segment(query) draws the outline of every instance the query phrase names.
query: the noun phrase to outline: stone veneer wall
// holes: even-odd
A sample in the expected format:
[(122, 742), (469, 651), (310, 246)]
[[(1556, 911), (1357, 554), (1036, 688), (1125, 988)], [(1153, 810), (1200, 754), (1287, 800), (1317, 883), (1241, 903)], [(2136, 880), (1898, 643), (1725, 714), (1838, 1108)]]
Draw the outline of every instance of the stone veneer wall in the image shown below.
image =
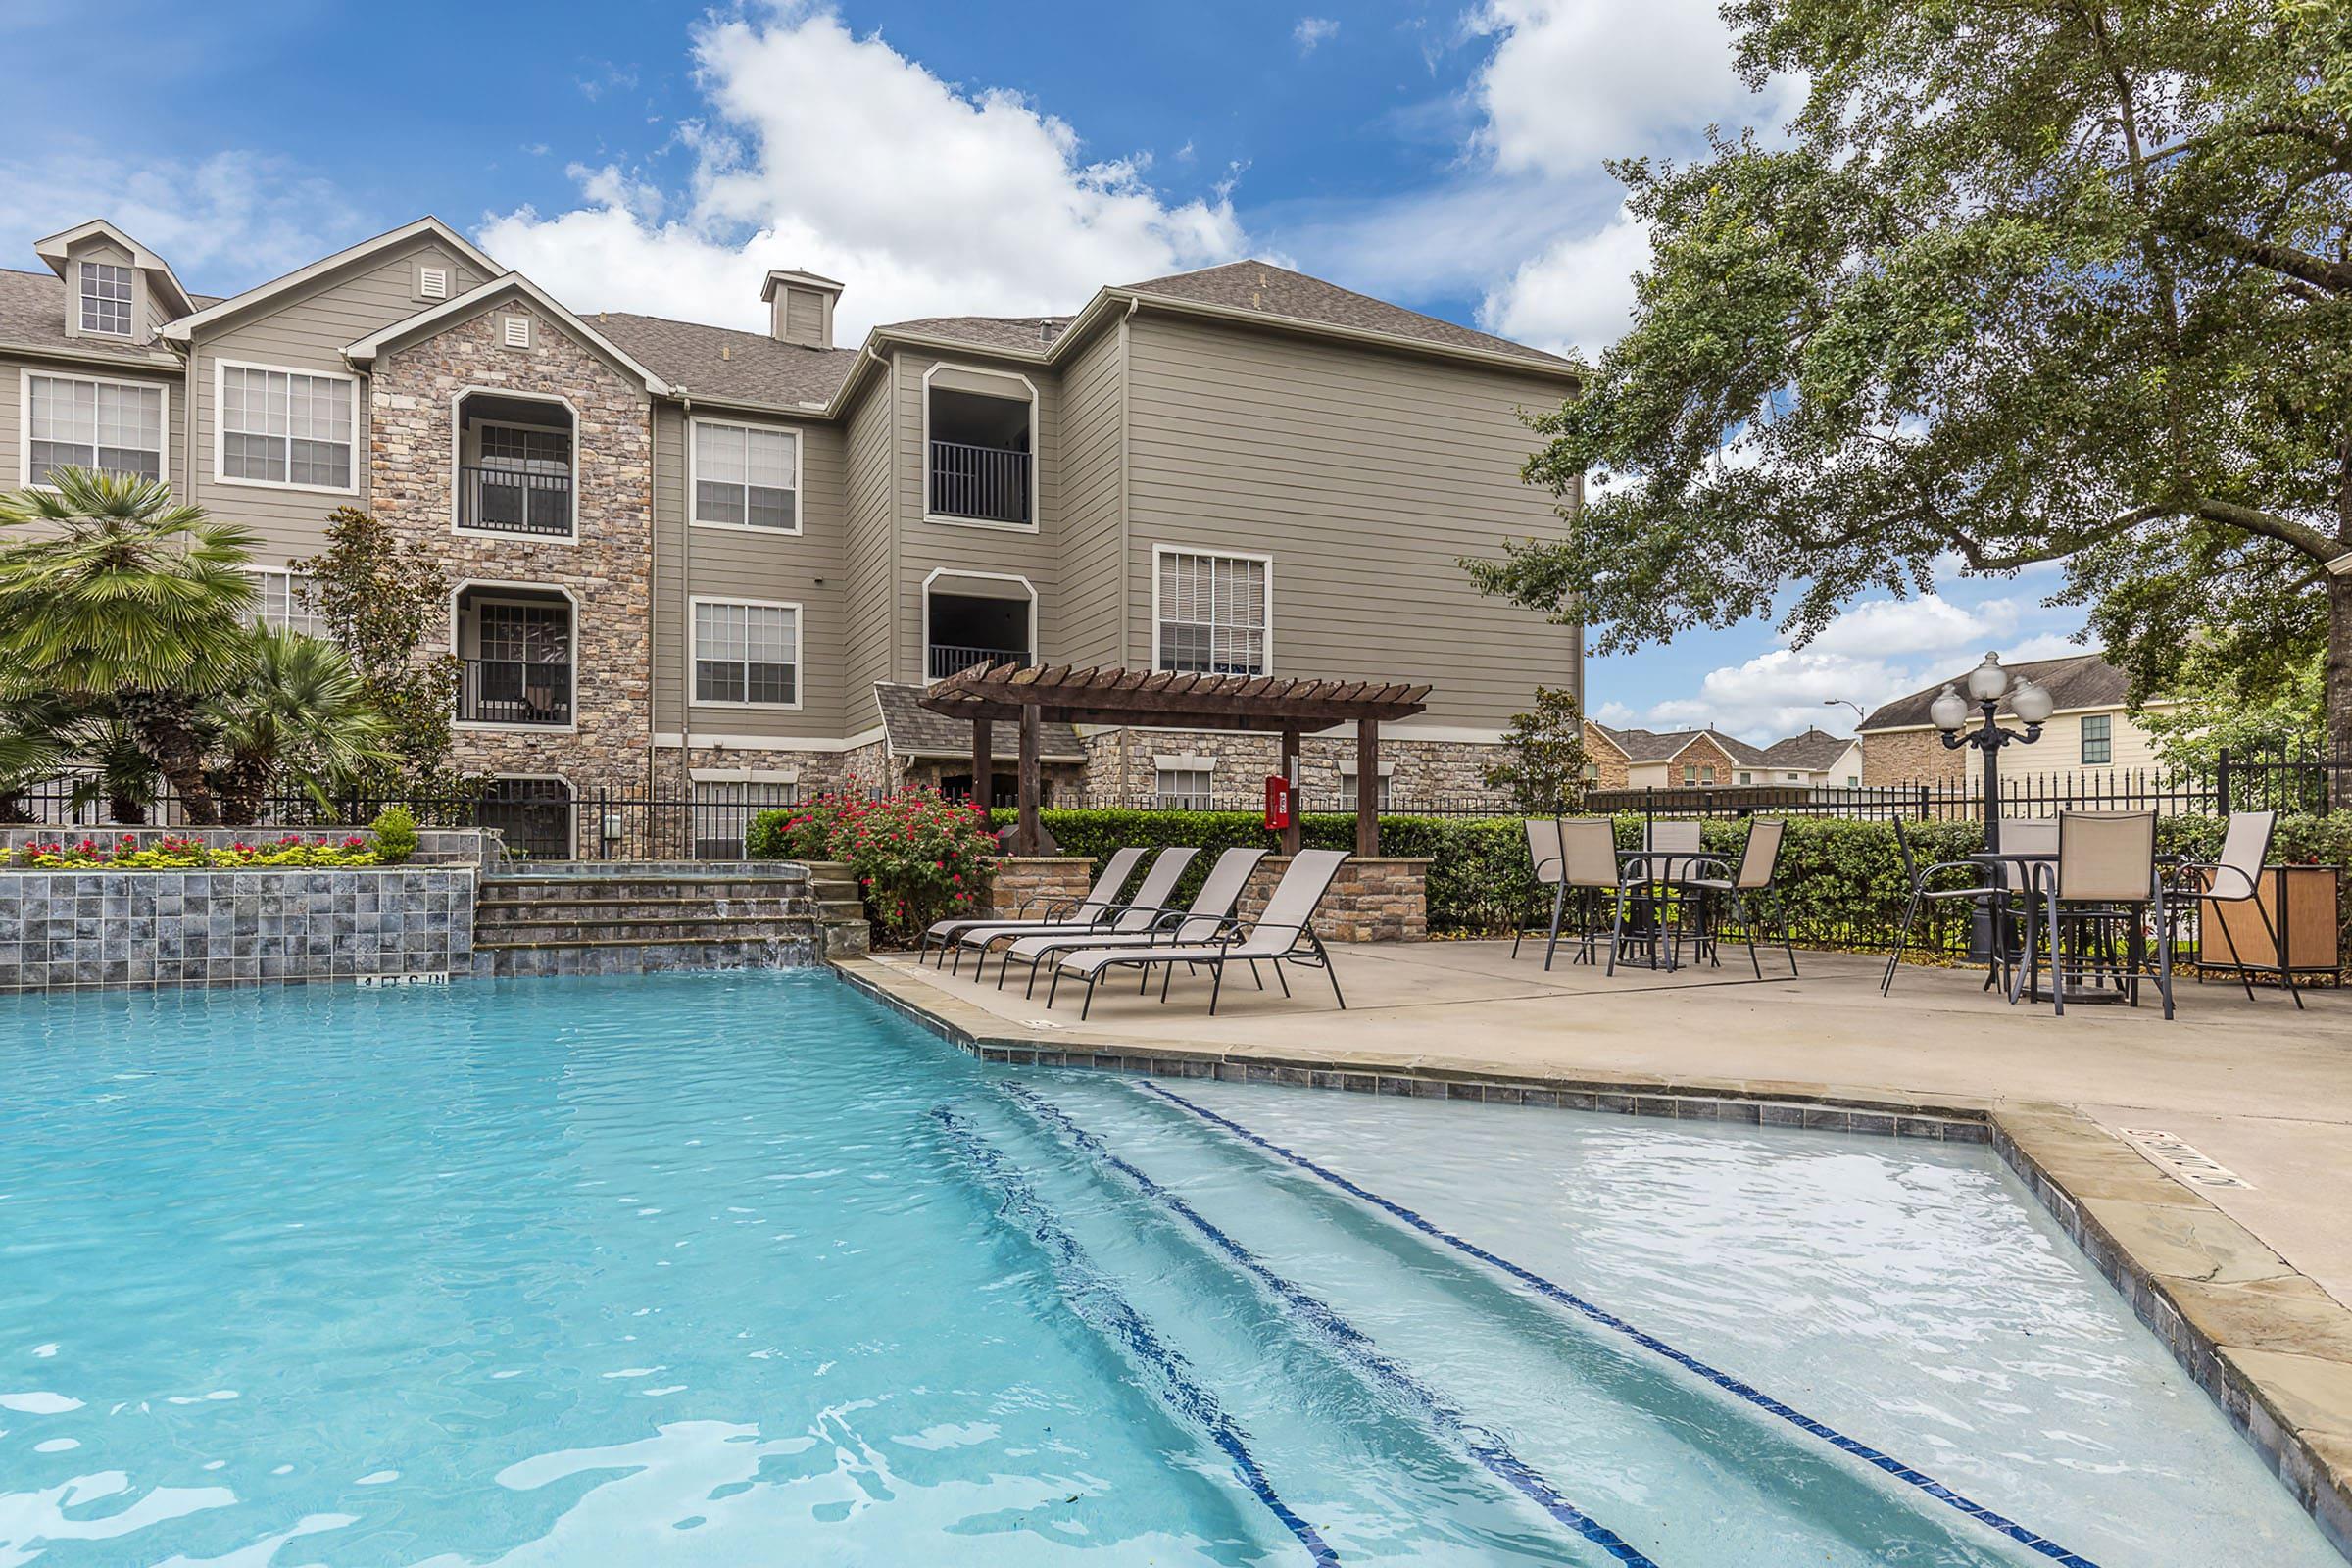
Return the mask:
[[(1420, 858), (1358, 858), (1342, 864), (1313, 920), (1315, 932), (1327, 942), (1422, 941), (1428, 938), (1427, 876), (1432, 860)], [(1291, 861), (1289, 857), (1275, 856), (1263, 859), (1245, 888), (1236, 910), (1241, 919), (1257, 920)]]
[(0, 993), (249, 985), (383, 976), (448, 975), (471, 970), (476, 873), (471, 867), (282, 870), (0, 872)]
[(1863, 734), (1861, 738), (1863, 787), (1943, 782), (1957, 785), (1965, 782), (1964, 753), (1943, 747), (1940, 733), (1931, 728)]
[(990, 886), (987, 913), (1006, 918), (1024, 917), (1023, 904), (1031, 906), (1026, 914), (1037, 914), (1036, 905), (1058, 900), (1079, 901), (1088, 893), (1094, 878), (1094, 862), (1085, 856), (1064, 857), (1002, 858)]
[[(652, 737), (649, 612), (652, 508), (651, 400), (645, 389), (525, 301), (515, 300), (378, 358), (370, 383), (370, 508), (406, 539), (423, 545), (456, 587), (468, 581), (565, 589), (573, 600), (574, 728), (460, 729), (452, 759), (461, 768), (491, 774), (561, 775), (579, 793), (645, 789)], [(462, 536), (452, 528), (459, 395), (466, 390), (561, 397), (573, 411), (576, 542), (520, 535)], [(505, 347), (501, 321), (512, 314), (533, 318), (528, 349)]]
[[(1205, 757), (1214, 760), (1212, 786), (1218, 798), (1258, 798), (1264, 777), (1280, 769), (1280, 737), (1273, 734), (1116, 729), (1098, 731), (1083, 737), (1089, 756), (1084, 787), (1095, 796), (1145, 797), (1155, 792), (1158, 756)], [(1401, 803), (1416, 797), (1488, 794), (1483, 773), (1503, 750), (1494, 744), (1420, 740), (1383, 731), (1379, 749), (1379, 763), (1390, 768), (1391, 793)], [(1341, 767), (1355, 762), (1355, 739), (1351, 734), (1301, 737), (1299, 788), (1307, 795), (1325, 797), (1352, 790), (1352, 780)]]

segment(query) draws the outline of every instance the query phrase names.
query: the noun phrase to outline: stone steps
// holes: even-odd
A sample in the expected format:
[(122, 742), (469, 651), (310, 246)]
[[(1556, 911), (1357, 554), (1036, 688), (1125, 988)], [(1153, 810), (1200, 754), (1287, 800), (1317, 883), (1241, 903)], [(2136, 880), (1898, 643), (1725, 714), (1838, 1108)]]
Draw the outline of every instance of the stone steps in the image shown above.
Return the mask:
[(475, 973), (499, 975), (621, 973), (673, 968), (774, 967), (813, 962), (824, 942), (824, 929), (808, 874), (798, 865), (722, 862), (579, 863), (535, 864), (528, 870), (484, 877), (477, 902), (474, 938)]

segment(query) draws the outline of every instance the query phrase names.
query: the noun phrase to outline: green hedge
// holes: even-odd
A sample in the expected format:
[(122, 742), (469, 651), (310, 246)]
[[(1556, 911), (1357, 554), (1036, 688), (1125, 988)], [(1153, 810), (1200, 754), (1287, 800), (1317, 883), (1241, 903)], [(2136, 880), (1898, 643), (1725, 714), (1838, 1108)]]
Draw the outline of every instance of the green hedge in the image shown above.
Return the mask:
[[(1799, 942), (1832, 947), (1870, 949), (1890, 946), (1908, 891), (1891, 823), (1799, 817), (1790, 819), (1780, 878)], [(1431, 929), (1443, 933), (1496, 933), (1548, 918), (1549, 895), (1535, 882), (1520, 819), (1391, 815), (1380, 819), (1384, 854), (1432, 858), (1429, 888)], [(1099, 868), (1118, 847), (1190, 845), (1203, 851), (1179, 886), (1179, 899), (1189, 899), (1221, 850), (1238, 846), (1280, 848), (1254, 811), (1045, 810), (1041, 819), (1067, 854), (1089, 856)], [(2352, 862), (2352, 812), (2282, 819), (2273, 858), (2290, 861)], [(1959, 859), (1982, 847), (1982, 828), (1972, 822), (1907, 822), (1904, 829), (1921, 863)], [(2208, 816), (2174, 816), (2159, 821), (2159, 849), (2201, 858), (2218, 853), (2222, 823)], [(1309, 814), (1300, 819), (1302, 841), (1309, 847), (1352, 849), (1355, 819), (1349, 814)], [(1946, 905), (1924, 916), (1914, 942), (1924, 948), (1960, 941), (1969, 913), (1967, 906)], [(1710, 852), (1736, 856), (1747, 830), (1744, 821), (1703, 823), (1702, 839)], [(1628, 813), (1613, 819), (1619, 845), (1631, 849), (1641, 844), (1642, 818)], [(994, 818), (1000, 826), (1011, 821), (1014, 813), (1000, 809)], [(2348, 919), (2346, 949), (2352, 952), (2352, 919)]]

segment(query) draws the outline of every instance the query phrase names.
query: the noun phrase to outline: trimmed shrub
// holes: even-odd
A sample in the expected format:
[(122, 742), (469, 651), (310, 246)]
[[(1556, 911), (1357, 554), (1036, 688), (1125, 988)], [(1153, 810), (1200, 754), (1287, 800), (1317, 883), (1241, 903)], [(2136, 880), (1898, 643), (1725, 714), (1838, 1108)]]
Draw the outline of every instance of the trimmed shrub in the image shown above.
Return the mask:
[(169, 835), (142, 849), (134, 835), (126, 834), (113, 842), (87, 836), (78, 840), (27, 844), (18, 853), (17, 863), (27, 868), (157, 870), (220, 867), (295, 868), (370, 866), (385, 863), (364, 835), (353, 834), (334, 841), (289, 833), (273, 840), (213, 848), (194, 837)]
[(369, 825), (377, 855), (386, 864), (404, 864), (413, 858), (418, 845), (417, 823), (408, 807), (396, 803), (385, 807)]
[(878, 799), (825, 794), (804, 805), (759, 814), (746, 832), (746, 851), (749, 858), (836, 860), (849, 863), (878, 938), (904, 946), (933, 921), (976, 906), (997, 864), (985, 810), (946, 799), (934, 788), (911, 788)]

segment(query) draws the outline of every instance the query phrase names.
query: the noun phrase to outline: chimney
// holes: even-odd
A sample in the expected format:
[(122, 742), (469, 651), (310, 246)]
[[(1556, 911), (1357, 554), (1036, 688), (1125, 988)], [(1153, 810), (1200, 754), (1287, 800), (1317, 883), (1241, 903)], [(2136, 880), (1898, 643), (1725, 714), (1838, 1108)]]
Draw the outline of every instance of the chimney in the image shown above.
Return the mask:
[(805, 270), (775, 270), (767, 272), (761, 296), (770, 309), (770, 334), (775, 340), (808, 348), (832, 349), (834, 305), (844, 287), (842, 283)]

